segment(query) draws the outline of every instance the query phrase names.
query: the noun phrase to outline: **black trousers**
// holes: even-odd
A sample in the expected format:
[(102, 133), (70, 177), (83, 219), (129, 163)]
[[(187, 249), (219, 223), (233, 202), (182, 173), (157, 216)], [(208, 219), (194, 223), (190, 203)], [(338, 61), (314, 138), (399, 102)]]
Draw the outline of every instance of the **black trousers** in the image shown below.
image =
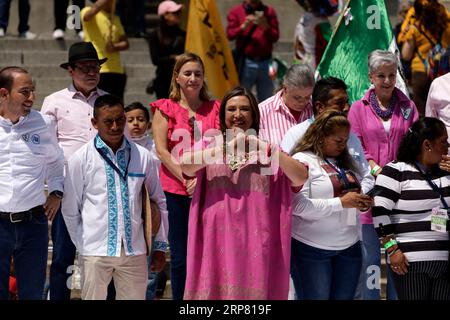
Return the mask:
[[(55, 26), (54, 30), (59, 29), (65, 30), (66, 28), (67, 14), (67, 9), (69, 4), (69, 0), (54, 0), (54, 12)], [(72, 0), (73, 5), (77, 6), (81, 9), (80, 10), (84, 8), (85, 4), (85, 0)], [(76, 29), (77, 32), (81, 30), (81, 27), (80, 29)]]
[(122, 99), (122, 102), (124, 99), (124, 94), (127, 78), (126, 74), (112, 73), (100, 73), (100, 81), (98, 85), (99, 88), (105, 91)]
[(405, 275), (400, 275), (393, 273), (394, 282), (399, 300), (450, 300), (450, 285), (448, 267), (449, 269), (449, 261), (419, 261), (417, 262), (409, 262), (408, 271)]

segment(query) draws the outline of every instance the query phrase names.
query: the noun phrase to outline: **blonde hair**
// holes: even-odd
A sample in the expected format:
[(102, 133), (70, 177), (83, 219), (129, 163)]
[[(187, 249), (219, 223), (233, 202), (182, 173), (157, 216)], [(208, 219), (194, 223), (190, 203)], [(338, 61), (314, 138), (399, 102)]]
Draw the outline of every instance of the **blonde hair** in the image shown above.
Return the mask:
[[(181, 101), (181, 90), (179, 85), (176, 80), (177, 77), (181, 69), (186, 63), (191, 62), (196, 62), (200, 64), (204, 75), (205, 71), (203, 62), (199, 56), (193, 53), (189, 52), (185, 52), (177, 57), (175, 65), (173, 70), (170, 88), (169, 93), (170, 91), (169, 98), (172, 100), (177, 101)], [(204, 80), (202, 87), (200, 91), (200, 99), (207, 102), (210, 98), (206, 84)]]
[[(345, 114), (344, 113), (332, 110), (326, 110), (317, 117), (313, 124), (311, 124), (302, 139), (298, 141), (294, 149), (292, 150), (291, 155), (304, 151), (311, 151), (316, 155), (323, 159), (325, 158), (322, 147), (324, 138), (334, 134), (337, 130), (342, 128), (350, 130), (350, 124)], [(347, 145), (343, 152), (337, 158), (340, 167), (357, 172), (357, 170), (353, 160), (348, 151)]]

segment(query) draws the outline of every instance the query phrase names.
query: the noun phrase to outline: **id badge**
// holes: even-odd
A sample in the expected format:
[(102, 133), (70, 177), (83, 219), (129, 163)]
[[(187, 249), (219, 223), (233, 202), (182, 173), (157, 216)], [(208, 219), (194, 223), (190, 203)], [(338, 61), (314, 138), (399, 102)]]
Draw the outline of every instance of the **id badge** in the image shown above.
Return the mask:
[(447, 223), (448, 219), (447, 210), (440, 208), (436, 207), (432, 209), (431, 222), (431, 230), (443, 233), (447, 233)]

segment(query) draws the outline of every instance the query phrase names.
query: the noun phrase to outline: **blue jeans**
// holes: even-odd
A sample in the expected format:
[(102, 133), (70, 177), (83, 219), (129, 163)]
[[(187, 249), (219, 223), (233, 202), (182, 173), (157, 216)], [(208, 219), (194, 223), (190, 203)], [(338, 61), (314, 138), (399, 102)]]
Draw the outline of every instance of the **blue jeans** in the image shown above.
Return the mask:
[(186, 276), (187, 239), (188, 235), (188, 230), (189, 212), (191, 200), (188, 196), (179, 195), (167, 192), (165, 192), (168, 214), (169, 228), (169, 232), (168, 236), (169, 240), (171, 261), (170, 269), (172, 291), (174, 300), (182, 300), (184, 295)]
[(381, 298), (380, 292), (381, 258), (380, 243), (373, 224), (362, 224), (362, 239), (361, 243), (362, 253), (362, 267), (360, 275), (359, 284), (355, 295), (355, 299), (360, 300), (380, 300)]
[(154, 250), (154, 238), (156, 237), (152, 237), (152, 250), (150, 254), (147, 258), (148, 268), (149, 272), (148, 273), (148, 281), (146, 295), (146, 300), (154, 300), (156, 296), (156, 292), (158, 281), (158, 272), (154, 272), (150, 271), (150, 270), (152, 259), (151, 260)]
[(297, 294), (297, 299), (312, 300), (352, 300), (354, 296), (358, 282), (362, 259), (361, 247), (359, 242), (344, 250), (325, 250), (316, 248), (305, 244), (292, 238), (291, 267), (291, 274)]
[(13, 256), (17, 283), (18, 296), (20, 300), (42, 300), (44, 290), (46, 275), (48, 248), (48, 221), (43, 211), (33, 214), (32, 218), (27, 221), (12, 223), (8, 220), (4, 219), (0, 219), (0, 300), (7, 300), (9, 297), (9, 281), (11, 257)]
[[(387, 277), (387, 281), (386, 296), (387, 300), (398, 300), (398, 298), (396, 290), (394, 281), (394, 277), (393, 272), (389, 266), (388, 265), (386, 269)], [(387, 253), (385, 253), (385, 256), (387, 262)]]
[(240, 81), (241, 86), (245, 87), (246, 89), (251, 90), (254, 85), (256, 85), (258, 102), (261, 102), (266, 99), (273, 95), (274, 89), (274, 84), (272, 80), (269, 76), (269, 64), (271, 61), (271, 59), (267, 59), (259, 61), (252, 60), (246, 57), (244, 63), (242, 74)]
[[(19, 21), (18, 32), (23, 33), (29, 30), (28, 22), (30, 11), (30, 7), (29, 0), (19, 0)], [(10, 6), (11, 0), (0, 0), (0, 28), (3, 28), (6, 33), (6, 31), (8, 26)]]
[(51, 233), (53, 245), (52, 261), (50, 271), (50, 300), (70, 300), (71, 291), (69, 287), (68, 280), (74, 271), (73, 267), (76, 252), (76, 248), (71, 240), (60, 209), (59, 209), (52, 223)]

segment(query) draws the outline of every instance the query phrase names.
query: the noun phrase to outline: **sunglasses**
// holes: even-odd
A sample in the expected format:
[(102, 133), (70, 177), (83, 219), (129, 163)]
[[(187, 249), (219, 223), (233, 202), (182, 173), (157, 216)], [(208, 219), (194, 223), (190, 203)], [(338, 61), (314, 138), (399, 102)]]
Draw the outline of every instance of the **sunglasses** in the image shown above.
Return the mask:
[(86, 74), (90, 72), (98, 73), (100, 71), (101, 67), (100, 65), (87, 65), (83, 66), (77, 65), (75, 63), (74, 68), (75, 68), (79, 70), (83, 73)]

